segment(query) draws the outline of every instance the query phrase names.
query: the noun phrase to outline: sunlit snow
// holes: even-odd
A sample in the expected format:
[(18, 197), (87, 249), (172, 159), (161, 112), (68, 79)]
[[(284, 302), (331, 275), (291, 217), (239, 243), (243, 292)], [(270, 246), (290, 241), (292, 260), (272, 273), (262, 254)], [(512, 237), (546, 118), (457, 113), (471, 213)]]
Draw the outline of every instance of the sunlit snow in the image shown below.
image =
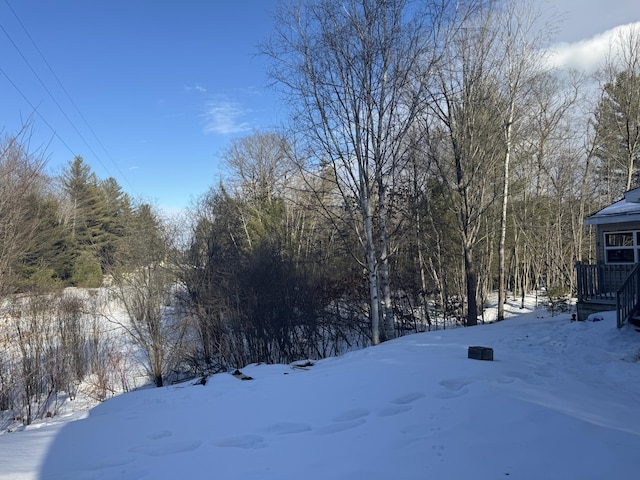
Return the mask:
[[(509, 319), (495, 324), (415, 334), (303, 368), (286, 365), (250, 365), (241, 370), (253, 380), (242, 381), (227, 373), (211, 376), (203, 387), (194, 381), (158, 389), (150, 388), (124, 394), (102, 403), (87, 413), (54, 418), (19, 432), (0, 434), (0, 479), (296, 479), (364, 479), (368, 480), (437, 479), (563, 479), (637, 479), (640, 469), (640, 335), (632, 325), (617, 330), (613, 313), (601, 314), (602, 321), (571, 322), (570, 313), (553, 317), (544, 309), (509, 307)], [(467, 359), (467, 349), (474, 344), (494, 349), (494, 362)]]

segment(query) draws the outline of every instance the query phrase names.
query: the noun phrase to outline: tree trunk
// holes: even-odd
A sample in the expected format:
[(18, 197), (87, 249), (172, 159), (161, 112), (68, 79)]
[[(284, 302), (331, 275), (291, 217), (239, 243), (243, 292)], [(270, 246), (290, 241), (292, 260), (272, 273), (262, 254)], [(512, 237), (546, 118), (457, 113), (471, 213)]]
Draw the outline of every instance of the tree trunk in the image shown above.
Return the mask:
[(509, 180), (509, 173), (512, 137), (512, 128), (514, 105), (512, 101), (509, 116), (507, 122), (505, 134), (506, 138), (506, 149), (504, 163), (504, 175), (500, 233), (498, 254), (499, 272), (498, 306), (497, 321), (504, 321), (504, 304), (506, 299), (505, 288), (505, 247), (506, 239), (507, 219)]
[(390, 283), (389, 262), (389, 254), (387, 232), (387, 201), (385, 188), (383, 184), (383, 180), (379, 176), (378, 183), (378, 215), (380, 226), (379, 225), (380, 255), (380, 279), (382, 298), (383, 318), (384, 340), (389, 340), (395, 337), (395, 326)]
[(464, 262), (466, 283), (467, 305), (467, 313), (466, 326), (473, 326), (477, 325), (477, 283), (478, 285), (477, 274), (473, 262), (472, 251), (469, 246), (465, 245), (464, 252)]
[(380, 307), (378, 277), (378, 265), (374, 241), (370, 199), (362, 197), (361, 200), (363, 216), (363, 221), (366, 244), (366, 255), (369, 290), (370, 316), (372, 332), (372, 344), (377, 345), (381, 342), (380, 327)]

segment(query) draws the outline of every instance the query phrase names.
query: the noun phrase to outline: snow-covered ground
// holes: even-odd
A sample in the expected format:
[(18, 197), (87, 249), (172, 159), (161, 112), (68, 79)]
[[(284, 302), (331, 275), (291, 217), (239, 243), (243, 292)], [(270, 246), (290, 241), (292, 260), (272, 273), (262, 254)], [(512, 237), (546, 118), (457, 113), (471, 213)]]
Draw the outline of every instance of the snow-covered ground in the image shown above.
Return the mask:
[[(69, 413), (19, 432), (0, 434), (0, 479), (279, 479), (361, 479), (365, 480), (416, 479), (563, 479), (638, 479), (640, 472), (640, 334), (630, 325), (618, 331), (613, 314), (604, 314), (602, 322), (571, 322), (569, 314), (552, 317), (544, 310), (514, 310), (509, 320), (495, 324), (412, 335), (339, 357), (320, 361), (305, 369), (284, 365), (250, 365), (242, 371), (253, 379), (245, 382), (225, 373), (209, 378), (205, 386), (191, 382), (159, 389), (144, 389), (114, 397), (85, 413)], [(494, 348), (494, 362), (467, 359), (467, 349), (475, 344)]]

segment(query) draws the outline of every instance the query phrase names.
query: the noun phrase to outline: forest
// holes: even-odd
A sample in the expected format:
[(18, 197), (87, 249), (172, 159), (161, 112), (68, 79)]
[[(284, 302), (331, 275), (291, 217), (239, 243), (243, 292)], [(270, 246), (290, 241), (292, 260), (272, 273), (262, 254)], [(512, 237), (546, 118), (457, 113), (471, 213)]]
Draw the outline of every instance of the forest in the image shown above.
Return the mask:
[(0, 138), (0, 410), (18, 412), (27, 424), (50, 409), (48, 401), (62, 391), (72, 397), (81, 383), (90, 380), (98, 400), (128, 388), (117, 343), (102, 327), (105, 301), (118, 301), (128, 319), (111, 319), (134, 344), (150, 381), (158, 387), (179, 378), (202, 376), (258, 362), (274, 363), (326, 357), (414, 332), (484, 322), (484, 308), (493, 292), (497, 295), (498, 321), (504, 319), (504, 300), (540, 290), (550, 298), (570, 298), (575, 288), (574, 262), (592, 260), (594, 242), (582, 219), (639, 185), (637, 161), (640, 156), (640, 30), (621, 36), (595, 78), (553, 68), (546, 48), (553, 26), (541, 24), (539, 14), (529, 3), (348, 0), (339, 4), (310, 0), (295, 5), (283, 4), (275, 18), (275, 34), (259, 47), (270, 60), (270, 75), (291, 115), (286, 126), (233, 139), (222, 156), (227, 174), (178, 219), (169, 219), (153, 205), (130, 197), (113, 178), (99, 179), (82, 157), (72, 158), (60, 176), (48, 175), (45, 158), (30, 151), (29, 126)]

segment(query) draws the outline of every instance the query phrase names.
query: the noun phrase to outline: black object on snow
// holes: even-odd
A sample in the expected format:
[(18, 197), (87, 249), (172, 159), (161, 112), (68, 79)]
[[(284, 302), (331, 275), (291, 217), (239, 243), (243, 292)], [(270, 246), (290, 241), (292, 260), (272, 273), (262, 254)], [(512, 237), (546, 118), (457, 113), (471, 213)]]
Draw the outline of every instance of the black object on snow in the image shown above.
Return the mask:
[(478, 346), (468, 346), (468, 358), (473, 359), (482, 360), (493, 361), (493, 349), (488, 347)]

